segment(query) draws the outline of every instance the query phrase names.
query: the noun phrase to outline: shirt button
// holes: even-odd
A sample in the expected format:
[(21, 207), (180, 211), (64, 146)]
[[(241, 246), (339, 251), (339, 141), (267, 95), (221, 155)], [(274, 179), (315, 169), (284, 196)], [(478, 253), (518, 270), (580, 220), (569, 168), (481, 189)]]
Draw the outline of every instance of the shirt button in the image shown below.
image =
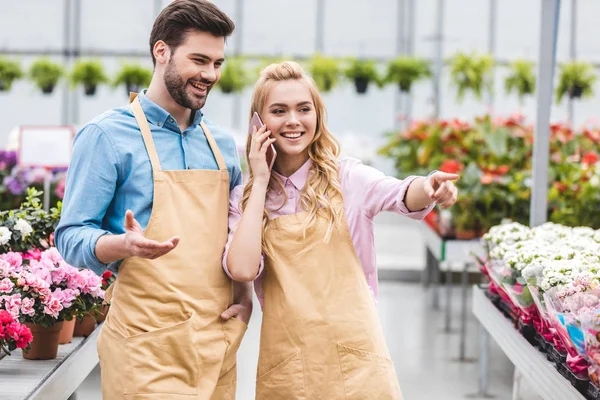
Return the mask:
[(161, 122), (158, 122), (158, 123), (159, 128), (162, 124)]
[(168, 120), (172, 123), (175, 121), (173, 120), (175, 119), (171, 118)]
[(190, 170), (193, 168), (190, 166), (188, 166), (187, 169)]
[(290, 199), (293, 199), (295, 196), (294, 192), (290, 192), (288, 196)]

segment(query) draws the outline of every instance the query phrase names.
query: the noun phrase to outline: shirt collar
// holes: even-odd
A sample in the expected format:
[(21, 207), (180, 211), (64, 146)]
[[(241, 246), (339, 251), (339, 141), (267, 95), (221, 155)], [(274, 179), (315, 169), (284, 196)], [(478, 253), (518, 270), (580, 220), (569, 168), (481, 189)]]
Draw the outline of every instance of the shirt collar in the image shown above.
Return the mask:
[[(273, 170), (272, 173), (277, 178), (285, 185), (289, 182), (299, 191), (302, 190), (306, 183), (313, 163), (311, 159), (308, 159), (300, 168), (289, 177), (285, 177)], [(271, 184), (271, 189), (275, 190), (278, 195), (282, 193), (281, 187), (276, 183), (272, 181)]]
[[(179, 129), (175, 120), (167, 111), (148, 98), (145, 94), (146, 90), (144, 90), (138, 94), (141, 106), (149, 122), (160, 127), (173, 127), (177, 132)], [(191, 111), (194, 114), (192, 126), (191, 127), (199, 125), (203, 118), (203, 114), (201, 110)]]

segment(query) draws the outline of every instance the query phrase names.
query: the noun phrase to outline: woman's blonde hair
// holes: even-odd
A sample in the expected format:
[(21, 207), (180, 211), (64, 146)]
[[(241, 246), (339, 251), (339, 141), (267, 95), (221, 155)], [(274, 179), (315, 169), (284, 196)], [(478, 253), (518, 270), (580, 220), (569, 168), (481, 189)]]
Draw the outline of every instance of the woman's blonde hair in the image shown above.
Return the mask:
[[(325, 123), (326, 111), (323, 101), (313, 80), (304, 71), (298, 63), (290, 61), (286, 61), (276, 64), (271, 64), (263, 69), (259, 79), (255, 85), (252, 97), (250, 112), (250, 120), (255, 111), (260, 114), (263, 110), (269, 93), (273, 85), (278, 82), (290, 80), (295, 80), (306, 85), (311, 94), (317, 118), (315, 135), (307, 150), (312, 163), (307, 182), (301, 192), (300, 206), (308, 215), (303, 227), (303, 236), (315, 224), (318, 216), (324, 217), (330, 222), (323, 241), (328, 242), (334, 229), (339, 228), (343, 207), (335, 204), (333, 200), (342, 198), (341, 188), (338, 177), (338, 167), (337, 160), (340, 152), (339, 143), (327, 128)], [(262, 244), (263, 250), (267, 255), (271, 255), (270, 247), (265, 238), (269, 223), (268, 211), (265, 207), (263, 218), (263, 239)], [(244, 190), (240, 208), (244, 210), (248, 202), (253, 183), (253, 176), (251, 167), (249, 167), (249, 180)], [(279, 185), (285, 195), (284, 185), (275, 176), (271, 175), (271, 181)], [(251, 140), (249, 135), (246, 147), (246, 157), (249, 165), (249, 155)], [(287, 202), (287, 194), (285, 199), (280, 208)]]

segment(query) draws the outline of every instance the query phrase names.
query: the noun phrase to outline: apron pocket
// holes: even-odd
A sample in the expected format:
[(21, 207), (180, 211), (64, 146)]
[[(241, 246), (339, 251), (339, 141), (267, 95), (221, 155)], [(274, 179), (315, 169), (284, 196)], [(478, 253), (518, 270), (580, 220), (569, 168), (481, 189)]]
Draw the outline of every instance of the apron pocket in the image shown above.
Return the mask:
[(237, 352), (240, 346), (241, 342), (248, 327), (247, 324), (238, 318), (233, 317), (229, 320), (223, 322), (223, 326), (227, 347), (223, 364), (217, 384), (217, 387), (235, 384), (236, 380), (236, 370)]
[(340, 364), (344, 382), (344, 386), (347, 399), (357, 400), (362, 399), (386, 399), (402, 400), (399, 386), (391, 358), (379, 354), (352, 348), (338, 343), (337, 347)]
[(193, 316), (187, 320), (172, 326), (145, 333), (139, 334), (125, 339), (129, 370), (131, 377), (130, 386), (124, 394), (151, 394), (196, 395), (198, 391), (198, 357), (192, 341), (193, 329)]
[(304, 377), (302, 359), (300, 350), (270, 370), (258, 377), (256, 385), (256, 399), (288, 399), (305, 400)]

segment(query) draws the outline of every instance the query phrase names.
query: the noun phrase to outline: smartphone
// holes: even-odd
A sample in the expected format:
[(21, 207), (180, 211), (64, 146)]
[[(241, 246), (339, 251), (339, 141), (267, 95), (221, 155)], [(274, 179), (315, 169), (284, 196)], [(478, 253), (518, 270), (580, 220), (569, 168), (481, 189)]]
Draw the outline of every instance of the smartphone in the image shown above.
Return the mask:
[[(253, 127), (256, 127), (257, 132), (264, 125), (260, 118), (259, 114), (255, 111), (250, 122), (249, 131), (249, 135), (252, 136), (253, 134)], [(273, 165), (277, 154), (273, 144), (271, 144), (266, 152), (266, 160), (270, 170), (272, 170)]]

